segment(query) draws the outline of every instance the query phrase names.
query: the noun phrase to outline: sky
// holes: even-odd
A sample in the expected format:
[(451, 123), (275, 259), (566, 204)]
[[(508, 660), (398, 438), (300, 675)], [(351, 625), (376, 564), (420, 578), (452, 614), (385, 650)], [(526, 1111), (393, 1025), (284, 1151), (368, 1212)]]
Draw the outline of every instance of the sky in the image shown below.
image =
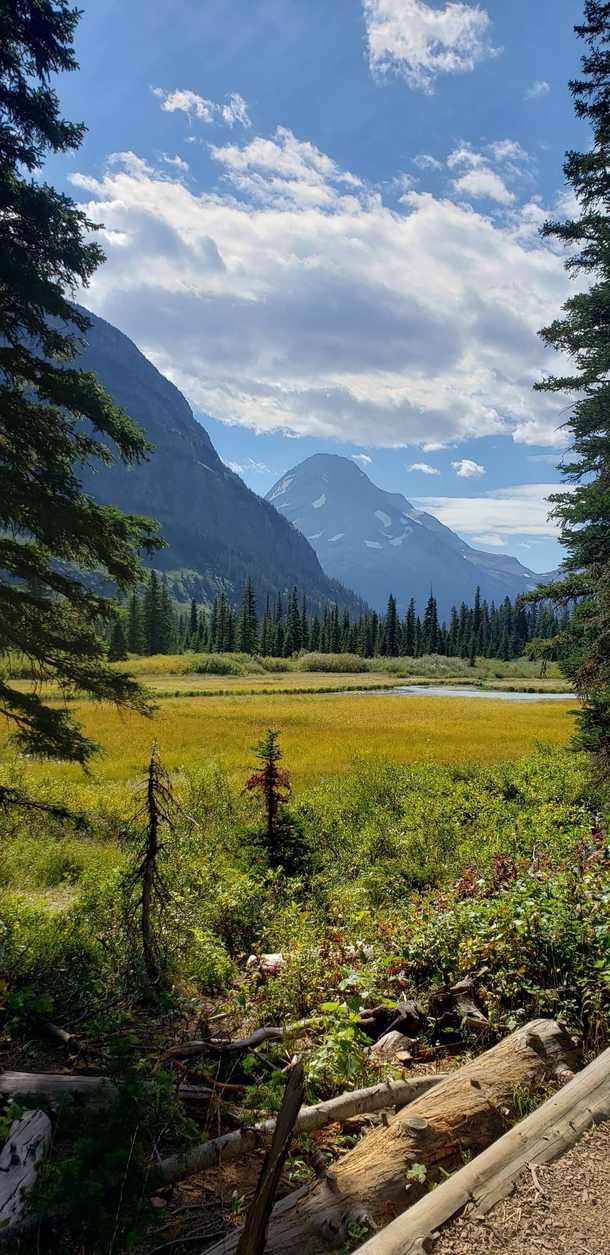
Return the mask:
[(546, 499), (561, 479), (557, 467), (565, 450), (569, 397), (532, 392), (533, 384), (566, 364), (536, 336), (576, 288), (557, 243), (540, 240), (540, 224), (573, 209), (562, 171), (564, 152), (590, 143), (585, 125), (574, 116), (567, 80), (578, 75), (583, 50), (572, 29), (582, 17), (581, 0), (491, 0), (482, 5), (435, 0), (118, 0), (85, 0), (75, 43), (80, 72), (61, 76), (57, 85), (64, 114), (89, 128), (80, 151), (48, 161), (44, 175), (84, 205), (97, 224), (107, 258), (82, 300), (118, 327), (182, 390), (222, 456), (262, 496), (286, 470), (317, 451), (352, 456), (377, 484), (432, 512), (477, 548), (514, 555), (535, 571), (552, 570), (563, 556)]

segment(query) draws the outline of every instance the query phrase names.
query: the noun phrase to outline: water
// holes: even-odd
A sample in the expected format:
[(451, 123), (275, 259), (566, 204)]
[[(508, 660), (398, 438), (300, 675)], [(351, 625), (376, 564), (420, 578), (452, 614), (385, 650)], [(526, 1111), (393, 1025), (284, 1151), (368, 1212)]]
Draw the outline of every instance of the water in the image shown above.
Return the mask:
[(475, 698), (522, 702), (556, 701), (573, 702), (578, 700), (570, 693), (539, 692), (535, 693), (497, 690), (488, 690), (464, 686), (404, 685), (389, 688), (380, 692), (390, 695), (403, 696), (456, 697), (461, 698), (471, 697)]

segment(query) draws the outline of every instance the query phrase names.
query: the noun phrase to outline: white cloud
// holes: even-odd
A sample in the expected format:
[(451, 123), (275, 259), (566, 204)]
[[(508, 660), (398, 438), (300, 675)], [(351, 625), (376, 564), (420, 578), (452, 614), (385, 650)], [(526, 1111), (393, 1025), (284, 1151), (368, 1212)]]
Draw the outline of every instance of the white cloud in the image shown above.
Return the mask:
[(442, 9), (432, 7), (421, 0), (362, 0), (368, 40), (369, 66), (374, 73), (394, 72), (401, 75), (411, 87), (431, 91), (434, 80), (439, 74), (471, 71), (482, 60), (497, 53), (490, 41), (492, 23), (486, 11), (477, 6), (451, 1)]
[(530, 455), (526, 456), (528, 461), (536, 463), (547, 463), (556, 466), (560, 456), (557, 451), (553, 453)]
[(444, 164), (429, 154), (419, 154), (412, 158), (412, 163), (421, 169), (432, 169), (441, 170)]
[(557, 523), (548, 517), (551, 508), (547, 499), (550, 494), (557, 491), (558, 484), (528, 484), (490, 491), (481, 496), (473, 498), (421, 497), (414, 499), (415, 504), (436, 516), (442, 523), (461, 534), (481, 538), (483, 534), (493, 534), (500, 537), (513, 535), (548, 536), (556, 537), (559, 529)]
[(481, 544), (491, 547), (507, 547), (508, 542), (495, 533), (488, 533), (480, 536), (472, 536), (471, 539), (473, 543)]
[(532, 85), (525, 93), (525, 99), (537, 99), (549, 93), (550, 89), (549, 83), (543, 80), (537, 80)]
[(456, 192), (464, 193), (477, 199), (490, 199), (505, 205), (514, 204), (515, 196), (507, 187), (500, 175), (490, 169), (481, 168), (470, 171), (454, 181), (453, 185)]
[(178, 156), (171, 157), (166, 154), (162, 154), (162, 160), (164, 163), (174, 167), (178, 171), (185, 173), (189, 172), (189, 164)]
[(410, 472), (420, 472), (427, 475), (440, 475), (440, 470), (425, 462), (416, 462), (407, 466), (407, 470)]
[(105, 222), (104, 244), (108, 259), (83, 297), (87, 305), (122, 328), (185, 393), (197, 411), (262, 432), (278, 431), (384, 447), (424, 446), (424, 453), (476, 436), (507, 433), (529, 445), (565, 445), (565, 432), (556, 437), (566, 399), (532, 392), (532, 384), (550, 370), (560, 374), (564, 363), (538, 339), (537, 330), (552, 320), (573, 288), (556, 250), (539, 239), (536, 228), (544, 207), (517, 209), (499, 223), (468, 206), (411, 191), (398, 211), (314, 146), (281, 129), (274, 136), (210, 149), (222, 177), (216, 190), (198, 193), (165, 165), (158, 172), (132, 153), (112, 159), (102, 179), (74, 175), (93, 219)]
[(228, 104), (221, 105), (207, 99), (188, 89), (178, 89), (171, 92), (166, 92), (160, 88), (155, 87), (151, 89), (154, 95), (162, 100), (161, 108), (165, 112), (183, 112), (209, 125), (221, 118), (231, 129), (237, 121), (245, 128), (249, 128), (252, 124), (248, 114), (246, 101), (237, 92), (229, 93)]
[(463, 478), (477, 478), (486, 474), (486, 468), (470, 459), (460, 459), (462, 460), (452, 462), (451, 465), (457, 476)]
[(372, 462), (372, 458), (366, 454), (361, 453), (357, 454), (352, 454), (351, 456), (354, 461), (359, 463), (363, 468), (371, 464)]

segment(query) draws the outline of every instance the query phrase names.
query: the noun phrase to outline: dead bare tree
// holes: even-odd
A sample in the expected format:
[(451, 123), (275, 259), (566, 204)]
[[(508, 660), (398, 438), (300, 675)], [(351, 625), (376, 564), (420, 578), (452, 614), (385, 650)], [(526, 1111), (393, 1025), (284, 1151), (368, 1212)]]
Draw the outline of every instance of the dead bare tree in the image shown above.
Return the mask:
[(135, 854), (135, 865), (129, 879), (139, 888), (138, 906), (140, 913), (140, 926), (143, 956), (148, 977), (154, 984), (161, 979), (163, 965), (158, 933), (154, 920), (156, 910), (162, 910), (169, 900), (169, 891), (160, 868), (160, 857), (166, 847), (162, 837), (163, 832), (173, 834), (176, 814), (179, 809), (174, 798), (170, 777), (161, 760), (155, 738), (152, 746), (145, 784), (144, 800), (136, 816), (135, 825), (136, 832), (140, 833), (145, 824), (144, 836), (137, 844)]

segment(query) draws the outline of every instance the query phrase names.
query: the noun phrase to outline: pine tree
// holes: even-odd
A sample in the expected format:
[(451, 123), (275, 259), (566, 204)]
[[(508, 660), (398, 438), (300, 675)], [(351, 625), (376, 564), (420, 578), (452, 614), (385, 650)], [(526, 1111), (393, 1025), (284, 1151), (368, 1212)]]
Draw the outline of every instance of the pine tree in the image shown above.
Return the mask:
[(284, 655), (288, 657), (299, 652), (301, 646), (301, 639), (302, 631), (297, 589), (295, 585), (288, 599), (288, 604), (286, 622), (286, 628), (284, 642)]
[(387, 605), (381, 649), (384, 656), (395, 657), (399, 656), (399, 644), (398, 621), (396, 602), (394, 596), (390, 594)]
[(306, 595), (303, 593), (301, 601), (301, 649), (305, 650), (309, 650), (309, 629), (307, 611)]
[(404, 641), (404, 651), (407, 656), (414, 656), (415, 652), (415, 601), (411, 597), (409, 604), (405, 620)]
[[(27, 659), (37, 681), (52, 677), (63, 689), (147, 711), (142, 690), (126, 672), (107, 668), (101, 629), (116, 618), (116, 603), (93, 589), (88, 577), (93, 570), (122, 593), (135, 585), (141, 576), (140, 550), (152, 554), (158, 546), (152, 522), (99, 504), (81, 491), (78, 468), (91, 462), (135, 464), (150, 450), (139, 427), (123, 413), (90, 372), (81, 371), (76, 363), (90, 320), (69, 298), (76, 289), (86, 286), (105, 257), (90, 233), (96, 229), (70, 198), (57, 192), (39, 176), (47, 155), (69, 153), (80, 147), (85, 127), (63, 120), (51, 82), (58, 73), (77, 70), (72, 41), (80, 14), (63, 0), (9, 0), (1, 6), (0, 25), (0, 655)], [(98, 748), (71, 718), (68, 707), (46, 705), (39, 687), (23, 692), (9, 682), (7, 668), (1, 668), (0, 708), (16, 729), (15, 738), (26, 752), (85, 763)]]
[(145, 640), (143, 606), (137, 591), (134, 591), (128, 602), (126, 643), (129, 651), (139, 655), (143, 654), (145, 650)]
[(158, 642), (158, 652), (162, 654), (172, 653), (175, 645), (175, 614), (165, 575), (163, 576), (159, 599)]
[(190, 605), (189, 622), (189, 627), (188, 631), (189, 639), (189, 643), (195, 645), (197, 637), (199, 636), (199, 625), (197, 604), (195, 599), (193, 598)]
[(439, 630), (437, 606), (436, 599), (431, 591), (426, 607), (421, 632), (421, 649), (423, 654), (434, 654), (438, 653), (439, 643)]
[(267, 592), (265, 607), (261, 621), (260, 634), (260, 643), (259, 645), (261, 656), (266, 657), (273, 655), (275, 636), (271, 611), (269, 594)]
[(543, 342), (574, 358), (574, 374), (548, 378), (536, 387), (543, 391), (577, 394), (566, 424), (571, 436), (570, 458), (558, 468), (574, 489), (553, 495), (550, 500), (562, 529), (560, 539), (567, 552), (563, 581), (537, 590), (538, 599), (552, 598), (559, 607), (578, 599), (572, 622), (570, 655), (562, 667), (573, 682), (583, 705), (579, 715), (579, 745), (593, 753), (602, 776), (610, 780), (610, 425), (610, 378), (608, 372), (608, 332), (610, 309), (610, 4), (601, 0), (586, 0), (584, 7), (585, 22), (575, 30), (588, 46), (582, 61), (583, 78), (569, 83), (577, 116), (590, 122), (593, 138), (585, 153), (568, 152), (563, 170), (579, 206), (580, 216), (564, 222), (549, 221), (543, 227), (543, 236), (560, 240), (571, 248), (565, 267), (572, 273), (583, 273), (592, 277), (589, 290), (571, 297), (563, 307), (564, 316), (541, 331)]
[(313, 619), (311, 625), (309, 637), (309, 649), (313, 652), (317, 652), (320, 648), (321, 627), (318, 615), (316, 614)]
[(241, 610), (237, 633), (237, 646), (239, 651), (249, 654), (254, 654), (258, 647), (258, 621), (256, 599), (256, 593), (250, 577), (248, 577), (243, 592)]
[(118, 618), (114, 623), (112, 628), (108, 650), (108, 660), (112, 662), (125, 661), (128, 657), (126, 636), (123, 618)]
[(156, 572), (151, 569), (144, 596), (143, 617), (144, 621), (145, 653), (150, 656), (161, 652), (161, 628), (160, 624), (161, 610), (161, 596), (158, 579)]

